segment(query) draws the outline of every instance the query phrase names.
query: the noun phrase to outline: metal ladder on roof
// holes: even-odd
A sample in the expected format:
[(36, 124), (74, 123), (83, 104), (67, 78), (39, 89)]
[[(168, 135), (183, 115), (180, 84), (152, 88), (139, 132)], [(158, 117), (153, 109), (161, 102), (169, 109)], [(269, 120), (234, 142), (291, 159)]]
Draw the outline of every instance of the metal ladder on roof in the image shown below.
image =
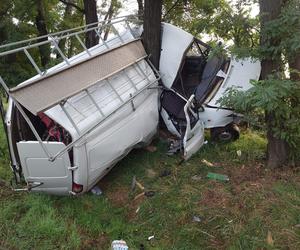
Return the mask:
[[(80, 37), (80, 35), (85, 34), (89, 32), (94, 32), (99, 39), (99, 41), (108, 49), (112, 49), (102, 36), (102, 31), (107, 30), (111, 30), (121, 42), (122, 45), (124, 41), (118, 30), (116, 26), (121, 24), (129, 30), (134, 37), (136, 35), (131, 26), (132, 23), (138, 23), (140, 22), (137, 17), (132, 15), (117, 17), (109, 20), (97, 22), (82, 26), (46, 35), (25, 40), (11, 43), (3, 45), (0, 45), (0, 58), (6, 56), (14, 54), (21, 52), (25, 55), (39, 76), (45, 76), (48, 74), (47, 70), (42, 70), (38, 65), (36, 61), (29, 51), (29, 49), (37, 48), (38, 47), (48, 45), (52, 48), (52, 54), (55, 50), (58, 53), (65, 63), (66, 65), (70, 65), (69, 59), (62, 51), (59, 46), (59, 41), (66, 39), (76, 38), (83, 50), (88, 55), (88, 59), (92, 57), (90, 50), (88, 49), (83, 41)], [(48, 40), (40, 41), (42, 39), (46, 39)]]
[[(46, 77), (49, 72), (41, 70), (36, 62), (29, 52), (29, 49), (41, 46), (46, 44), (50, 44), (58, 52), (68, 68), (72, 65), (69, 60), (62, 52), (58, 44), (61, 39), (75, 37), (78, 41), (88, 56), (86, 60), (94, 56), (85, 45), (79, 35), (91, 31), (95, 31), (100, 40), (107, 50), (112, 49), (107, 42), (101, 37), (102, 29), (111, 28), (118, 39), (120, 40), (121, 44), (124, 44), (125, 42), (115, 26), (116, 25), (123, 22), (134, 38), (134, 33), (130, 25), (131, 20), (136, 21), (138, 20), (132, 16), (125, 16), (127, 17), (116, 18), (101, 26), (103, 22), (90, 24), (88, 25), (59, 32), (46, 36), (29, 39), (24, 41), (16, 42), (0, 46), (0, 50), (18, 46), (18, 47), (0, 53), (0, 57), (20, 52), (24, 53), (40, 77)], [(78, 134), (78, 138), (70, 143), (62, 150), (55, 155), (51, 155), (45, 146), (34, 126), (28, 117), (22, 106), (15, 100), (13, 100), (17, 108), (20, 112), (51, 162), (55, 160), (55, 159), (71, 149), (76, 144), (85, 136), (102, 124), (107, 118), (113, 115), (116, 111), (106, 114), (104, 112), (87, 88), (81, 92), (85, 92), (101, 116), (103, 118), (83, 133), (81, 133), (65, 106), (67, 99), (58, 104), (61, 108), (72, 125)], [(152, 82), (149, 77), (140, 66), (138, 60), (131, 66), (136, 72), (138, 74), (143, 76), (143, 80), (147, 80), (147, 85), (140, 89), (138, 89), (136, 85), (127, 73), (125, 68), (121, 71), (135, 90), (135, 91), (127, 100), (123, 100), (121, 95), (115, 87), (110, 83), (109, 78), (105, 79), (105, 83), (111, 88), (112, 92), (116, 95), (120, 102), (118, 109), (131, 102), (134, 98), (159, 80), (160, 76), (158, 72), (147, 58), (142, 58), (147, 60), (148, 63), (154, 72), (157, 78)], [(0, 77), (0, 83), (9, 96), (9, 89), (1, 76)], [(47, 41), (38, 42), (40, 39), (47, 37)]]

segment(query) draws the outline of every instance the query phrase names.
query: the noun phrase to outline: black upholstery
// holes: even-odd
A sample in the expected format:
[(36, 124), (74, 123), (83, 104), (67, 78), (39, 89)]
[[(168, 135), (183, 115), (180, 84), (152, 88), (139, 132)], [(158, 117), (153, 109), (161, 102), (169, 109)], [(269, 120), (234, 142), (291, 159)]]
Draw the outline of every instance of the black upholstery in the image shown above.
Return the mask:
[(184, 105), (185, 107), (186, 102), (172, 91), (164, 91), (162, 96), (161, 99), (161, 105), (167, 112), (170, 115), (177, 118), (178, 119), (185, 120)]
[(195, 97), (197, 101), (201, 103), (203, 102), (207, 95), (213, 87), (216, 82), (218, 77), (216, 76), (217, 72), (221, 69), (224, 62), (224, 58), (219, 58), (221, 57), (214, 56), (208, 60), (203, 71), (200, 84), (197, 87), (195, 93)]

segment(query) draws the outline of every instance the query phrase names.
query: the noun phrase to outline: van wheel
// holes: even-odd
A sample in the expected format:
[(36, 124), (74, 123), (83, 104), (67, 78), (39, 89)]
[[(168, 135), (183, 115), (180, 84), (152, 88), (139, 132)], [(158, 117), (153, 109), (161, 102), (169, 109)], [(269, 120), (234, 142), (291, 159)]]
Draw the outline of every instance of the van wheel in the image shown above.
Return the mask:
[(228, 124), (228, 125), (224, 127), (213, 128), (209, 131), (211, 132), (211, 137), (212, 141), (223, 142), (227, 142), (234, 141), (238, 139), (239, 139), (240, 133), (239, 127), (235, 124)]

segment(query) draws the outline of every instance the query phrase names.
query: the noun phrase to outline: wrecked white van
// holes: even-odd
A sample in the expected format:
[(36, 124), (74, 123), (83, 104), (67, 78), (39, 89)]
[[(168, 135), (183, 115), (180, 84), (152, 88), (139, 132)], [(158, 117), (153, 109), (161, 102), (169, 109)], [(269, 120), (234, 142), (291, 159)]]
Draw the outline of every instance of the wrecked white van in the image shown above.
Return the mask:
[[(213, 106), (216, 101), (223, 93), (226, 87), (233, 85), (246, 86), (250, 79), (258, 79), (259, 64), (248, 61), (238, 62), (234, 60), (217, 61), (208, 59), (209, 47), (184, 31), (169, 24), (163, 24), (162, 41), (162, 49), (159, 72), (150, 64), (136, 29), (132, 28), (126, 18), (112, 20), (108, 25), (113, 31), (108, 40), (102, 39), (101, 32), (103, 25), (93, 24), (50, 35), (46, 41), (42, 41), (38, 38), (7, 45), (0, 48), (18, 47), (0, 53), (3, 56), (18, 52), (24, 53), (38, 74), (13, 88), (9, 89), (1, 77), (0, 82), (10, 97), (5, 119), (5, 123), (11, 158), (11, 167), (17, 179), (24, 177), (27, 184), (26, 190), (43, 192), (60, 195), (84, 193), (90, 189), (122, 158), (133, 148), (147, 145), (157, 132), (160, 113), (169, 130), (179, 137), (179, 148), (187, 159), (204, 144), (204, 127), (223, 127), (233, 122), (233, 111)], [(46, 71), (42, 71), (29, 52), (32, 47), (47, 44), (51, 44), (51, 48), (59, 53), (63, 61)], [(58, 47), (59, 40), (68, 37), (77, 38), (84, 51), (68, 59)], [(99, 37), (99, 45), (87, 49), (78, 35), (94, 31)], [(118, 32), (116, 26), (123, 21), (127, 28), (124, 32)], [(163, 87), (157, 86), (161, 77)], [(242, 72), (243, 67), (247, 67), (247, 72)]]
[[(190, 34), (170, 24), (164, 24), (162, 35), (162, 47), (160, 65), (161, 78), (165, 88), (160, 97), (161, 105), (160, 113), (168, 129), (175, 135), (183, 139), (183, 147), (185, 143), (186, 130), (195, 130), (190, 134), (198, 134), (201, 122), (203, 127), (211, 129), (211, 133), (212, 139), (227, 141), (239, 138), (239, 131), (236, 124), (240, 115), (228, 108), (219, 106), (218, 100), (224, 95), (226, 90), (231, 87), (237, 87), (241, 90), (246, 90), (251, 87), (250, 80), (258, 80), (260, 75), (261, 69), (260, 62), (249, 58), (238, 60), (234, 58), (229, 58), (219, 55), (209, 56), (210, 47)], [(189, 102), (191, 117), (190, 124), (186, 125), (185, 107)], [(174, 150), (176, 150), (182, 146), (179, 142)]]

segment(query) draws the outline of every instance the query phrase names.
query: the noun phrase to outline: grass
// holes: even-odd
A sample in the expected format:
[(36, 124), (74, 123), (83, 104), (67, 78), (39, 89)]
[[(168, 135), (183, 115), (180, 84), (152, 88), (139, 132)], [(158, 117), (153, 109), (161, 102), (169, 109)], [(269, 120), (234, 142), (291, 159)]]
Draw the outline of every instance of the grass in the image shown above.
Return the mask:
[[(207, 144), (190, 160), (182, 163), (179, 155), (170, 157), (165, 154), (167, 146), (164, 141), (153, 141), (158, 150), (153, 153), (143, 150), (135, 150), (119, 163), (99, 184), (104, 193), (101, 197), (88, 194), (78, 197), (58, 197), (39, 194), (16, 193), (5, 187), (0, 188), (0, 246), (5, 249), (109, 249), (112, 239), (124, 239), (131, 249), (139, 249), (142, 243), (146, 249), (290, 249), (300, 249), (300, 176), (298, 168), (272, 171), (265, 168), (264, 163), (265, 139), (259, 134), (245, 130), (240, 140), (229, 144)], [(5, 139), (2, 131), (0, 137), (1, 143), (0, 178), (8, 181), (10, 177)], [(133, 200), (140, 190), (130, 191), (131, 182), (134, 175), (148, 190), (154, 190), (156, 195), (148, 198), (144, 197)], [(226, 174), (231, 178), (229, 182), (220, 182), (206, 179), (207, 172)], [(163, 170), (171, 170), (171, 175), (164, 177), (158, 177)], [(202, 158), (214, 163), (214, 167), (210, 167), (201, 162)], [(193, 216), (200, 217), (200, 222), (193, 221)], [(148, 242), (147, 238), (154, 234), (154, 239)], [(236, 150), (241, 150), (242, 154), (239, 158)], [(193, 176), (201, 177), (196, 180)]]

